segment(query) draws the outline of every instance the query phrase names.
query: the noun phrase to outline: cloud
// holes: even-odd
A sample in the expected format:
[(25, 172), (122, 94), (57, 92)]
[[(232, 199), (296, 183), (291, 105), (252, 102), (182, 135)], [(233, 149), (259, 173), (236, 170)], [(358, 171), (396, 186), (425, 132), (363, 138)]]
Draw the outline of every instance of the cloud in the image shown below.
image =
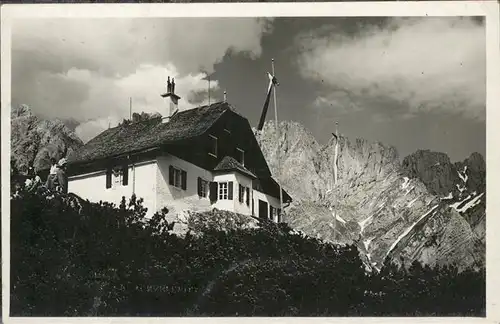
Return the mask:
[(301, 49), (297, 62), (302, 75), (321, 84), (322, 88), (314, 105), (324, 107), (330, 105), (338, 109), (377, 109), (390, 101), (386, 112), (406, 118), (420, 111), (431, 111), (460, 113), (469, 118), (485, 120), (486, 79), (485, 28), (476, 20), (455, 17), (433, 18), (392, 19), (382, 26), (364, 26), (356, 34), (343, 34), (338, 28), (327, 30), (323, 29), (303, 34), (297, 38), (297, 44)]
[[(238, 54), (256, 58), (261, 55), (261, 36), (272, 28), (271, 19), (237, 18), (147, 18), (72, 19), (59, 18), (55, 19), (34, 19), (16, 20), (13, 25), (12, 46), (12, 103), (17, 104), (28, 104), (35, 113), (47, 118), (73, 118), (83, 124), (76, 129), (84, 137), (92, 137), (111, 122), (116, 122), (129, 115), (129, 97), (133, 97), (134, 111), (161, 112), (166, 104), (159, 95), (165, 90), (166, 76), (176, 77), (176, 90), (183, 99), (179, 104), (186, 108), (206, 101), (207, 83), (204, 79), (214, 71), (214, 65), (222, 61), (225, 56)], [(213, 80), (211, 88), (218, 89), (217, 80)]]
[[(76, 80), (81, 80), (84, 84), (91, 85), (89, 94), (84, 101), (78, 101), (78, 106), (70, 107), (69, 112), (79, 112), (77, 116), (64, 115), (63, 118), (73, 117), (79, 120), (85, 120), (86, 116), (95, 116), (91, 119), (83, 122), (76, 128), (77, 135), (85, 142), (93, 137), (103, 130), (110, 126), (114, 127), (124, 118), (128, 118), (130, 113), (130, 98), (132, 98), (132, 108), (133, 112), (159, 113), (164, 116), (168, 115), (168, 103), (159, 95), (164, 92), (165, 76), (169, 75), (175, 78), (176, 86), (176, 92), (182, 99), (179, 103), (179, 109), (188, 109), (207, 103), (207, 98), (204, 97), (195, 101), (190, 100), (193, 90), (200, 91), (207, 91), (207, 82), (204, 80), (206, 73), (189, 74), (181, 77), (173, 65), (166, 66), (140, 65), (134, 73), (122, 78), (113, 78), (105, 77), (87, 70), (77, 70), (73, 69), (61, 77), (66, 79), (70, 83)], [(218, 81), (212, 81), (211, 88), (214, 92), (219, 88)]]

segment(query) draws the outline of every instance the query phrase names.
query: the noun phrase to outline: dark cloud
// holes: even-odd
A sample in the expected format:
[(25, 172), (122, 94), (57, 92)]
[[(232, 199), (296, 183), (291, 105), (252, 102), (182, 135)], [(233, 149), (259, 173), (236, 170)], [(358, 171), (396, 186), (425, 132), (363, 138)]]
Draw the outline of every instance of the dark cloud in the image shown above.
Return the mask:
[[(177, 90), (182, 97), (194, 98), (192, 93), (199, 93), (206, 88), (202, 70), (211, 73), (215, 64), (221, 61), (227, 53), (236, 54), (240, 53), (253, 59), (261, 55), (261, 35), (269, 31), (271, 19), (247, 18), (125, 18), (88, 19), (51, 18), (47, 19), (21, 19), (14, 21), (12, 32), (12, 104), (28, 104), (36, 113), (45, 117), (73, 118), (81, 122), (88, 120), (97, 125), (96, 120), (103, 119), (107, 123), (120, 120), (128, 115), (128, 98), (133, 97), (138, 109), (146, 111), (163, 113), (164, 105), (159, 95), (163, 90), (167, 75), (177, 78)], [(82, 131), (84, 124), (77, 128), (86, 137), (96, 135), (91, 132)], [(193, 100), (187, 100), (185, 108), (191, 107)], [(204, 98), (196, 97), (195, 103), (202, 102)], [(212, 86), (218, 87), (215, 81)]]
[[(467, 117), (481, 120), (485, 118), (486, 65), (484, 28), (470, 19), (453, 17), (433, 18), (398, 18), (352, 24), (342, 32), (338, 32), (339, 25), (328, 26), (301, 34), (296, 41), (302, 48), (297, 64), (303, 76), (323, 85), (317, 103), (331, 102), (341, 106), (349, 105), (364, 109), (371, 109), (378, 102), (398, 103), (402, 109), (401, 114), (406, 116), (407, 112), (426, 111), (444, 111), (462, 114)], [(338, 92), (339, 89), (348, 89), (349, 96)]]

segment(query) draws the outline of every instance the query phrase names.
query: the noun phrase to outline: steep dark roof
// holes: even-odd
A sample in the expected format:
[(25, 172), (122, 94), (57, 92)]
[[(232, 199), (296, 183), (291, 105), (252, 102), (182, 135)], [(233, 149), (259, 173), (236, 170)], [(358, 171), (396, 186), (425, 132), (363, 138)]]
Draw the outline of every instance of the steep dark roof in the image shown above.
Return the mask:
[(225, 156), (214, 169), (214, 171), (237, 171), (252, 178), (257, 178), (257, 176), (255, 175), (235, 159), (234, 158), (229, 156)]
[(162, 123), (160, 118), (155, 118), (139, 122), (123, 125), (108, 129), (97, 136), (84, 145), (78, 152), (69, 157), (69, 163), (81, 163), (144, 150), (166, 144), (198, 136), (202, 134), (212, 126), (227, 109), (234, 110), (227, 102), (219, 102), (208, 106), (204, 106), (180, 112), (174, 115), (168, 123)]

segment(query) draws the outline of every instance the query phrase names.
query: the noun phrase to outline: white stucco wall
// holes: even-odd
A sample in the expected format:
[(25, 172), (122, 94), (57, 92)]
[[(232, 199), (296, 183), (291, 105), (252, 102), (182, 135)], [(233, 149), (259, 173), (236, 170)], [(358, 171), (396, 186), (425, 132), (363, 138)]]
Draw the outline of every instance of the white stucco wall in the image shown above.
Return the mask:
[[(187, 211), (207, 211), (213, 208), (231, 211), (247, 215), (252, 215), (252, 200), (254, 205), (254, 216), (259, 217), (259, 199), (264, 201), (276, 208), (280, 208), (279, 199), (275, 198), (253, 189), (252, 179), (236, 172), (214, 175), (210, 172), (183, 160), (171, 155), (158, 156), (157, 159), (129, 166), (129, 181), (127, 186), (112, 184), (112, 188), (106, 189), (106, 170), (70, 177), (68, 185), (69, 191), (93, 202), (105, 201), (119, 204), (123, 195), (128, 200), (132, 195), (134, 190), (137, 197), (144, 199), (144, 206), (148, 208), (147, 217), (151, 217), (156, 212), (166, 206), (169, 210), (169, 219), (173, 220), (178, 215), (185, 215)], [(233, 181), (233, 200), (217, 200), (215, 204), (210, 204), (210, 187), (207, 188), (207, 197), (198, 197), (198, 176), (209, 182), (214, 181), (218, 182)], [(169, 185), (169, 165), (185, 171), (187, 175), (186, 190)], [(243, 203), (239, 203), (238, 196), (239, 184), (250, 188), (250, 206), (246, 206), (246, 197)]]
[[(246, 215), (251, 215), (251, 205), (253, 188), (252, 187), (252, 179), (246, 176), (239, 173), (235, 173), (236, 181), (234, 185), (234, 208), (235, 212), (240, 213)], [(245, 187), (250, 187), (250, 203), (247, 207), (246, 200), (246, 192), (245, 192), (243, 204), (239, 202), (239, 183)]]
[(118, 205), (124, 195), (127, 200), (132, 196), (134, 188), (137, 198), (144, 198), (144, 207), (148, 208), (147, 217), (151, 217), (156, 209), (156, 182), (155, 182), (157, 166), (154, 160), (134, 165), (136, 166), (129, 165), (129, 180), (127, 186), (117, 185), (113, 183), (111, 188), (106, 188), (106, 171), (102, 170), (97, 172), (70, 177), (68, 183), (68, 191), (76, 194), (85, 199), (88, 199), (93, 202), (105, 201), (117, 204)]
[[(255, 190), (253, 191), (254, 207), (254, 216), (259, 217), (260, 217), (259, 212), (259, 200), (261, 200), (268, 203), (268, 216), (270, 216), (269, 209), (269, 205), (270, 205), (276, 208), (280, 208), (280, 203), (279, 199), (276, 198), (269, 195), (267, 195), (259, 191)], [(274, 219), (275, 222), (278, 219)]]
[[(183, 160), (171, 155), (164, 155), (157, 158), (158, 167), (154, 178), (157, 184), (156, 191), (157, 210), (161, 210), (164, 206), (169, 209), (169, 219), (173, 218), (177, 214), (183, 214), (188, 210), (201, 212), (212, 209), (209, 198), (209, 187), (207, 197), (198, 197), (198, 177), (210, 182), (213, 178), (211, 172), (203, 169)], [(169, 184), (169, 166), (172, 165), (176, 168), (186, 171), (187, 175), (186, 184), (186, 190), (175, 187)]]
[(232, 181), (233, 183), (233, 199), (231, 200), (223, 200), (219, 199), (219, 195), (216, 196), (218, 197), (216, 202), (213, 206), (218, 209), (220, 210), (235, 211), (235, 207), (237, 202), (237, 197), (238, 184), (236, 180), (236, 176), (235, 173), (230, 173), (226, 174), (220, 174), (214, 175), (213, 181), (218, 182), (228, 182)]

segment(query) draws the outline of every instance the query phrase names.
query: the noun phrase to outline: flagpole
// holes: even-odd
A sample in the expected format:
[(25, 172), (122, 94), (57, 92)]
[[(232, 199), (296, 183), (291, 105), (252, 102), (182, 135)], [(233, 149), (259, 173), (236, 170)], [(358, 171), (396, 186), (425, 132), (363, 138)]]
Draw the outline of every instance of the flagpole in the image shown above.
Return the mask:
[[(283, 208), (283, 200), (281, 182), (280, 178), (281, 178), (280, 154), (279, 143), (280, 135), (278, 122), (277, 103), (276, 86), (274, 86), (273, 89), (273, 93), (275, 116), (275, 122), (277, 141), (277, 154), (278, 176), (278, 182), (280, 194), (280, 213), (282, 214), (284, 213)], [(275, 76), (274, 57), (273, 59), (272, 57), (272, 74), (274, 78)]]
[(131, 122), (132, 120), (132, 99), (130, 96), (129, 101), (129, 118)]
[[(337, 159), (338, 161), (338, 144), (339, 140), (338, 135), (338, 122), (336, 122), (335, 138), (336, 142), (335, 144), (334, 161), (334, 187), (337, 183), (338, 171), (337, 169), (338, 165)], [(334, 218), (335, 216), (334, 223), (334, 242), (336, 242), (336, 231), (337, 223), (336, 210), (334, 207)]]
[(336, 128), (335, 132), (336, 138), (335, 150), (334, 161), (334, 184), (338, 183), (337, 182), (338, 176), (338, 145), (339, 141), (338, 134), (338, 120), (336, 123)]
[(208, 75), (208, 104), (210, 107), (210, 98), (211, 100), (210, 95), (210, 75)]

